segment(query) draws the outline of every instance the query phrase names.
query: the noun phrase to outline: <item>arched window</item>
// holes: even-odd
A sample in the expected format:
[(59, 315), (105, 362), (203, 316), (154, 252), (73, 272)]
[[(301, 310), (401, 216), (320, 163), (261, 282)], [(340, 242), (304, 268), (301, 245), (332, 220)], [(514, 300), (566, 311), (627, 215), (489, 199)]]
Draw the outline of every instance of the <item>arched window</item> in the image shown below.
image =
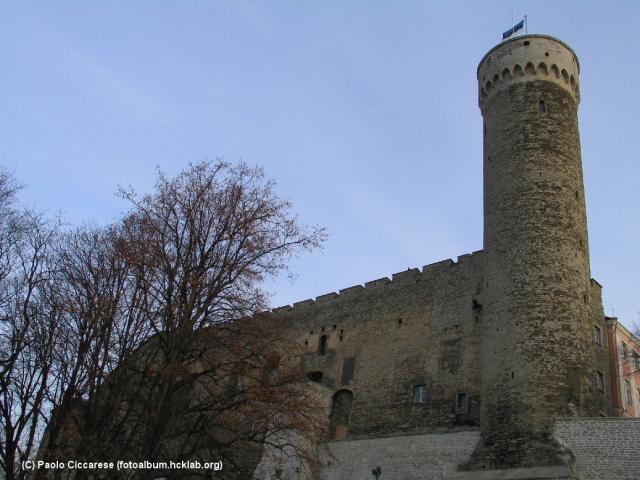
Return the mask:
[(330, 430), (331, 439), (338, 440), (348, 438), (348, 431), (349, 421), (353, 400), (353, 393), (348, 390), (340, 390), (334, 394), (333, 398), (331, 415)]
[(326, 354), (327, 344), (327, 337), (326, 335), (322, 335), (319, 339), (318, 352), (321, 356)]

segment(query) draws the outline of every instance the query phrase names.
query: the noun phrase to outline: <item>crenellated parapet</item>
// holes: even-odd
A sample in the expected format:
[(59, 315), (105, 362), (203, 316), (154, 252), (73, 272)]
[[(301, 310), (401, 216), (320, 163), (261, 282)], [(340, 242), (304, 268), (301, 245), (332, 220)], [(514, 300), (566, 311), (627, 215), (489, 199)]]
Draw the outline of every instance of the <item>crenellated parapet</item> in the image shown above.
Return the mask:
[(580, 69), (577, 57), (571, 48), (561, 41), (552, 37), (543, 35), (527, 35), (514, 38), (501, 43), (488, 52), (479, 64), (477, 72), (478, 84), (479, 105), (482, 110), (495, 93), (515, 83), (540, 80), (548, 81), (559, 85), (569, 92), (576, 103), (580, 102), (579, 81), (579, 73)]
[(293, 306), (288, 305), (275, 308), (271, 311), (276, 314), (309, 307), (315, 305), (322, 305), (347, 298), (351, 299), (355, 296), (367, 294), (373, 290), (379, 291), (381, 289), (395, 288), (396, 286), (421, 280), (436, 276), (441, 273), (460, 266), (477, 259), (482, 255), (482, 250), (462, 255), (457, 258), (457, 262), (449, 259), (426, 265), (421, 268), (412, 268), (393, 274), (391, 278), (384, 277), (364, 283), (364, 285), (357, 285), (338, 290), (340, 293), (332, 292), (318, 296), (313, 299), (308, 299), (294, 303)]

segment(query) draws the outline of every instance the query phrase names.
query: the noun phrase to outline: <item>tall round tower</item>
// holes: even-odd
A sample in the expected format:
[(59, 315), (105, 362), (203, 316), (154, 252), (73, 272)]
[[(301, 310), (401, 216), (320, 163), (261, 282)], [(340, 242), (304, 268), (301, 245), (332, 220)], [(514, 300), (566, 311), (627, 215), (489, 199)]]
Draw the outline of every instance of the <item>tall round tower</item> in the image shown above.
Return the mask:
[(485, 266), (483, 314), (483, 343), (482, 454), (475, 456), (489, 467), (502, 468), (512, 466), (561, 464), (560, 449), (551, 434), (556, 417), (589, 414), (589, 399), (593, 392), (594, 374), (591, 370), (590, 276), (585, 207), (577, 113), (579, 101), (579, 62), (574, 52), (560, 40), (545, 35), (526, 35), (502, 42), (487, 53), (478, 66), (479, 103), (483, 118), (484, 138), (484, 244)]

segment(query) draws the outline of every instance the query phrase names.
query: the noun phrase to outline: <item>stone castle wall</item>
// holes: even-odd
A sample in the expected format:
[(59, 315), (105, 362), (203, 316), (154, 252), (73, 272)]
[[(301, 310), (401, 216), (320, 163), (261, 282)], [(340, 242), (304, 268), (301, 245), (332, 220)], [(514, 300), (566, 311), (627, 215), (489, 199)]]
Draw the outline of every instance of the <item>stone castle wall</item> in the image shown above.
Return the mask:
[[(313, 377), (324, 386), (329, 397), (345, 389), (354, 395), (348, 418), (348, 438), (361, 438), (369, 436), (451, 431), (477, 426), (480, 422), (481, 384), (482, 331), (485, 325), (482, 287), (484, 260), (482, 251), (458, 257), (458, 262), (447, 260), (417, 269), (412, 269), (359, 285), (276, 309), (273, 313), (287, 320), (291, 336), (304, 350), (301, 360), (308, 374), (321, 374), (323, 378)], [(589, 358), (589, 380), (595, 390), (595, 370), (604, 372), (606, 383), (610, 377), (606, 334), (601, 346), (596, 345), (591, 332), (587, 350)], [(606, 333), (606, 328), (601, 298), (601, 287), (596, 281), (590, 281), (590, 318)], [(595, 415), (612, 415), (609, 384), (594, 397), (588, 408)], [(425, 385), (427, 389), (426, 403), (414, 404), (413, 390), (416, 385)], [(456, 395), (463, 392), (468, 394), (469, 403), (466, 411), (456, 411)], [(326, 339), (324, 355), (318, 352), (323, 335)]]
[[(491, 472), (457, 473), (457, 466), (468, 460), (481, 437), (478, 429), (448, 433), (412, 435), (344, 441), (328, 442), (320, 446), (321, 480), (368, 480), (374, 478), (371, 471), (380, 468), (380, 479), (391, 480), (485, 480), (499, 478), (542, 478), (546, 480), (572, 477), (569, 471), (558, 469), (558, 475), (553, 477), (554, 468), (531, 469), (520, 477), (517, 470), (511, 470), (510, 475)], [(577, 477), (581, 480), (637, 480), (640, 467), (640, 419), (604, 418), (561, 418), (556, 421), (553, 431), (570, 458)]]
[(321, 480), (370, 480), (375, 478), (371, 472), (376, 469), (380, 469), (380, 480), (441, 480), (455, 473), (458, 465), (468, 460), (480, 437), (479, 431), (471, 430), (449, 433), (414, 435), (340, 442), (329, 442), (321, 446)]
[[(595, 376), (599, 372), (603, 373), (604, 382), (603, 391), (599, 391), (596, 387), (590, 400), (591, 404), (589, 409), (592, 416), (611, 416), (615, 415), (612, 392), (612, 384), (614, 372), (611, 371), (609, 351), (610, 347), (607, 333), (607, 324), (602, 301), (602, 286), (596, 281), (591, 279), (591, 291), (590, 295), (591, 309), (591, 318), (593, 322), (592, 335), (592, 340), (590, 341), (591, 365), (590, 371), (592, 376), (591, 381), (593, 385), (596, 385)], [(595, 330), (596, 325), (600, 330), (602, 339), (601, 344), (596, 343)]]
[[(424, 267), (422, 271), (412, 269), (393, 275), (392, 279), (384, 278), (327, 295), (275, 310), (276, 314), (288, 319), (294, 340), (306, 348), (302, 361), (308, 372), (321, 372), (323, 383), (336, 392), (346, 389), (354, 394), (348, 425), (348, 436), (354, 437), (402, 432), (421, 432), (475, 425), (479, 423), (480, 400), (479, 366), (481, 318), (480, 289), (482, 268), (482, 251), (459, 257), (457, 264), (449, 260)], [(469, 410), (456, 412), (456, 397), (457, 393), (468, 393)], [(427, 394), (425, 403), (414, 403), (414, 389), (415, 385), (426, 385)], [(326, 352), (322, 355), (319, 351), (322, 336), (326, 337)]]
[(557, 420), (554, 430), (555, 434), (575, 455), (576, 472), (581, 480), (637, 480), (640, 476), (640, 419), (622, 418), (566, 418)]

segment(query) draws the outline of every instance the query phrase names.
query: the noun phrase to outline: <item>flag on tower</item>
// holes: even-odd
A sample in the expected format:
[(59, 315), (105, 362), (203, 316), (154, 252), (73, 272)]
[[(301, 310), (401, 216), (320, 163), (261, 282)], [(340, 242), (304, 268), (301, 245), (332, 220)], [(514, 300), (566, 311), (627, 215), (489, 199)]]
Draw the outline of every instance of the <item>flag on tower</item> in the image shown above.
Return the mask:
[(508, 30), (503, 33), (502, 36), (503, 41), (511, 36), (516, 32), (524, 27), (524, 19), (518, 23)]

